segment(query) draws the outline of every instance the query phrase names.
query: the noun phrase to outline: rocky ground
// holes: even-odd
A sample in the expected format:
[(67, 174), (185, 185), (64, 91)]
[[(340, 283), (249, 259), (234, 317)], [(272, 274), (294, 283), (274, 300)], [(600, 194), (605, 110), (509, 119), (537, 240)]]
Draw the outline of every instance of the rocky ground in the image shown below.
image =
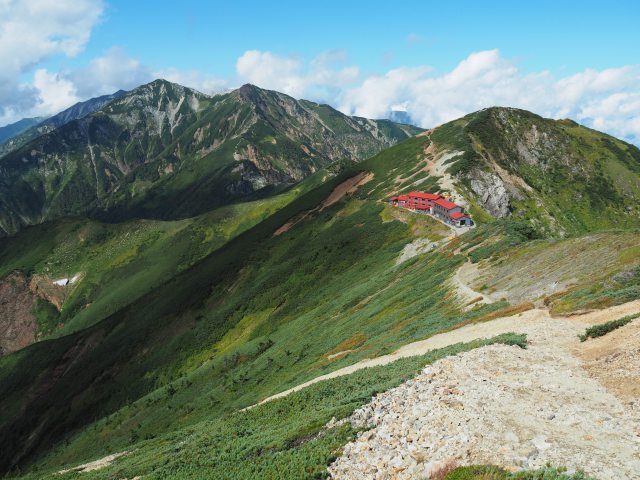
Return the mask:
[[(498, 464), (512, 469), (544, 467), (547, 463), (565, 466), (571, 471), (580, 469), (600, 480), (640, 478), (640, 412), (630, 391), (620, 392), (606, 385), (610, 373), (626, 370), (616, 363), (618, 359), (637, 359), (637, 321), (617, 331), (618, 343), (594, 352), (592, 343), (581, 344), (576, 335), (587, 325), (640, 309), (640, 301), (605, 312), (596, 312), (579, 318), (524, 317), (520, 330), (528, 334), (531, 344), (527, 350), (499, 345), (487, 347), (442, 360), (424, 369), (417, 377), (394, 389), (379, 395), (348, 419), (358, 428), (372, 428), (361, 433), (356, 440), (345, 447), (343, 453), (328, 469), (333, 479), (384, 479), (427, 478), (432, 470), (452, 461), (460, 465), (482, 463)], [(639, 380), (637, 372), (627, 383), (634, 385)], [(603, 371), (602, 363), (615, 365)]]
[(0, 355), (12, 352), (25, 347), (34, 341), (37, 331), (37, 321), (32, 311), (37, 297), (29, 289), (26, 278), (22, 273), (12, 273), (4, 279), (0, 279)]

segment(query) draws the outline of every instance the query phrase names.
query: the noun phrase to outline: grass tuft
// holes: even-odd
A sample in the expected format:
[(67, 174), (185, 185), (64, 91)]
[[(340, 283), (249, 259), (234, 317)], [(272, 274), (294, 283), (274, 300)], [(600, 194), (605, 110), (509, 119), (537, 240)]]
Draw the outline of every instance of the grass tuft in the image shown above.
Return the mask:
[(635, 314), (630, 315), (601, 324), (595, 325), (586, 329), (584, 333), (577, 336), (583, 342), (590, 338), (595, 338), (606, 335), (608, 333), (630, 323), (633, 320), (640, 317), (640, 312)]
[(513, 473), (507, 471), (495, 465), (473, 465), (471, 466), (459, 467), (443, 477), (443, 480), (594, 480), (579, 471), (574, 474), (566, 474), (566, 469), (562, 467), (556, 468), (550, 467), (534, 470), (525, 470)]

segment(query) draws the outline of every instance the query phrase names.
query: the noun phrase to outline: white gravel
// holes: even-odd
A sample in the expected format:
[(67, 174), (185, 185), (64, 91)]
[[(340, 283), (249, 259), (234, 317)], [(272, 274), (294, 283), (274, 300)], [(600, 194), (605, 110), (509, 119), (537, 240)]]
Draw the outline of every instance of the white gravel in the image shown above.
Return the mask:
[(460, 465), (477, 464), (498, 464), (510, 469), (537, 468), (547, 465), (566, 466), (571, 472), (580, 469), (600, 480), (640, 478), (640, 411), (634, 413), (586, 372), (570, 350), (575, 347), (575, 333), (582, 325), (564, 320), (552, 320), (525, 327), (533, 343), (527, 350), (501, 345), (493, 345), (441, 360), (426, 368), (415, 378), (394, 389), (379, 395), (351, 416), (350, 421), (357, 427), (373, 427), (345, 447), (342, 455), (328, 468), (333, 479), (400, 479), (427, 478), (433, 469), (452, 460)]

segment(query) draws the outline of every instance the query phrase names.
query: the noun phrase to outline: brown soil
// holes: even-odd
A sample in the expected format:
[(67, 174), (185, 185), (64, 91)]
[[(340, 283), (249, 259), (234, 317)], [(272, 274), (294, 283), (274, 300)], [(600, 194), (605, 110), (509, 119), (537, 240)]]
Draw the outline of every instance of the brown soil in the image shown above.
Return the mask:
[(295, 225), (303, 221), (315, 212), (320, 212), (336, 203), (346, 196), (351, 195), (356, 192), (359, 187), (371, 181), (375, 176), (371, 173), (362, 172), (346, 180), (340, 184), (315, 208), (299, 214), (295, 216), (276, 230), (272, 236), (277, 236), (290, 230)]
[(12, 352), (25, 347), (35, 341), (37, 330), (37, 324), (33, 309), (37, 296), (31, 292), (27, 284), (26, 277), (21, 272), (15, 272), (0, 281), (0, 355)]
[(321, 211), (327, 208), (340, 200), (346, 196), (355, 193), (359, 187), (371, 181), (374, 177), (373, 173), (362, 172), (346, 180), (336, 187), (328, 197), (321, 203), (320, 210)]
[(37, 274), (32, 276), (29, 284), (29, 288), (33, 294), (50, 302), (59, 310), (61, 309), (67, 294), (68, 287), (54, 284), (52, 279), (45, 275), (39, 275)]
[(590, 375), (595, 378), (623, 401), (640, 401), (640, 318), (629, 324), (598, 338), (588, 340), (580, 344), (575, 351), (576, 355), (584, 361), (583, 365)]

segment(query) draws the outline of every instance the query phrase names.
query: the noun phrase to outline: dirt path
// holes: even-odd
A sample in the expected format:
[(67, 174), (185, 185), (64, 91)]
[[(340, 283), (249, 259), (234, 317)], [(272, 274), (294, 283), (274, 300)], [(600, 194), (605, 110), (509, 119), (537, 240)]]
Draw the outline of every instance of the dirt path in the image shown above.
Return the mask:
[(476, 291), (470, 286), (470, 282), (476, 278), (478, 274), (478, 266), (468, 261), (458, 268), (453, 276), (452, 275), (451, 281), (458, 295), (466, 304), (468, 308), (472, 308), (475, 304), (480, 303), (488, 304), (497, 301), (493, 296)]
[[(584, 367), (590, 376), (597, 379), (603, 385), (640, 414), (640, 317), (627, 325), (599, 338), (591, 339), (575, 347), (572, 353), (582, 360)], [(638, 433), (640, 436), (640, 424)]]
[(453, 177), (447, 171), (450, 165), (446, 162), (464, 153), (461, 151), (448, 151), (440, 152), (436, 150), (435, 143), (432, 142), (425, 152), (428, 156), (426, 170), (430, 175), (440, 177), (439, 183), (442, 189), (447, 190), (451, 195), (451, 201), (463, 206), (468, 210), (468, 205), (466, 201), (462, 196), (458, 194)]
[(64, 474), (70, 472), (76, 472), (81, 473), (94, 471), (102, 469), (112, 464), (115, 460), (128, 454), (129, 452), (125, 451), (123, 452), (115, 453), (94, 461), (79, 465), (75, 467), (58, 471), (57, 474)]
[(443, 359), (427, 367), (417, 376), (396, 388), (378, 395), (351, 416), (349, 421), (356, 427), (373, 428), (361, 433), (356, 440), (346, 445), (341, 456), (328, 468), (333, 479), (402, 479), (427, 478), (442, 465), (497, 464), (511, 470), (541, 468), (548, 464), (567, 467), (571, 473), (580, 469), (600, 480), (640, 479), (640, 415), (626, 408), (624, 404), (583, 369), (580, 361), (564, 348), (567, 341), (576, 342), (575, 334), (581, 324), (561, 319), (528, 327), (532, 343), (527, 350), (503, 345), (493, 345)]
[(492, 337), (507, 332), (526, 333), (534, 342), (538, 341), (547, 342), (552, 341), (556, 344), (562, 345), (564, 341), (568, 345), (579, 343), (576, 335), (589, 325), (615, 319), (628, 314), (640, 312), (640, 301), (634, 301), (626, 304), (579, 316), (552, 318), (546, 309), (534, 309), (515, 315), (477, 324), (467, 325), (458, 329), (433, 336), (425, 340), (410, 343), (389, 354), (371, 359), (367, 359), (318, 377), (299, 385), (269, 397), (261, 401), (257, 405), (279, 398), (284, 397), (318, 382), (350, 374), (364, 368), (385, 365), (401, 358), (425, 354), (431, 350), (445, 347), (461, 342), (467, 342), (478, 339)]

